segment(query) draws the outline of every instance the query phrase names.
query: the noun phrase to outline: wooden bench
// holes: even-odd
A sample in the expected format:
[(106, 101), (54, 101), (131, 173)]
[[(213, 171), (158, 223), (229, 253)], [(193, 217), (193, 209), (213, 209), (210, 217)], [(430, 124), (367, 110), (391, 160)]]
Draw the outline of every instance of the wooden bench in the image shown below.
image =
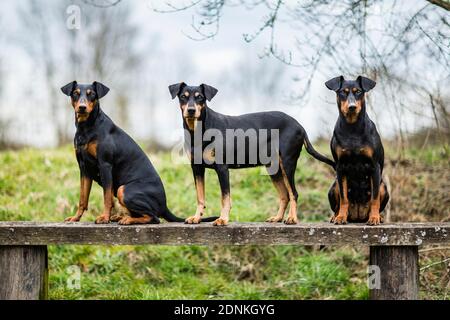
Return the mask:
[(418, 248), (423, 245), (438, 244), (450, 244), (450, 223), (414, 223), (384, 224), (380, 226), (372, 227), (361, 224), (338, 226), (327, 223), (303, 223), (291, 226), (280, 224), (258, 223), (232, 223), (226, 227), (214, 227), (210, 224), (188, 225), (177, 223), (169, 223), (158, 225), (130, 226), (120, 226), (116, 224), (100, 225), (88, 223), (65, 224), (61, 223), (0, 222), (0, 299), (47, 299), (48, 286), (47, 279), (48, 274), (47, 245), (195, 245), (285, 245), (370, 246), (370, 258), (369, 265), (375, 266), (374, 277), (379, 270), (379, 287), (370, 288), (370, 299), (417, 299), (419, 288)]

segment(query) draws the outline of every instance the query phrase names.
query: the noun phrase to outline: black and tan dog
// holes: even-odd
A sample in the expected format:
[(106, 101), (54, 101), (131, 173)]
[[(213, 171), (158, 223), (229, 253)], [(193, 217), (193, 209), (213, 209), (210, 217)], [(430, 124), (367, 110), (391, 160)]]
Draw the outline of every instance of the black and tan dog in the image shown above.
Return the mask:
[[(89, 196), (93, 180), (103, 187), (104, 199), (104, 211), (95, 221), (100, 224), (116, 221), (123, 225), (153, 223), (159, 223), (159, 216), (169, 221), (176, 221), (181, 222), (185, 219), (178, 218), (171, 213), (167, 207), (165, 191), (161, 180), (147, 156), (131, 137), (118, 127), (112, 121), (100, 108), (99, 100), (107, 94), (109, 90), (106, 86), (98, 82), (90, 84), (79, 84), (75, 80), (61, 88), (62, 92), (71, 98), (71, 103), (75, 112), (76, 133), (74, 140), (76, 155), (80, 170), (81, 183), (79, 207), (75, 216), (67, 218), (66, 221), (71, 222), (79, 221), (88, 207)], [(121, 210), (126, 215), (118, 215), (111, 217), (114, 196), (117, 197)]]
[[(228, 225), (231, 202), (229, 176), (229, 169), (254, 167), (264, 165), (269, 168), (268, 163), (263, 161), (260, 154), (252, 154), (248, 151), (256, 145), (260, 148), (272, 149), (274, 142), (278, 144), (276, 168), (273, 172), (269, 170), (269, 174), (279, 195), (279, 209), (277, 214), (266, 221), (271, 222), (279, 222), (283, 221), (288, 202), (290, 206), (289, 214), (285, 222), (287, 224), (297, 224), (297, 201), (298, 195), (296, 190), (294, 176), (297, 163), (303, 145), (313, 157), (334, 167), (334, 162), (315, 151), (311, 144), (303, 127), (293, 118), (281, 112), (264, 112), (248, 114), (237, 116), (229, 116), (218, 113), (209, 108), (206, 104), (218, 93), (217, 89), (205, 84), (198, 86), (189, 86), (184, 83), (179, 83), (169, 86), (169, 90), (173, 99), (178, 96), (182, 114), (185, 131), (185, 140), (189, 146), (192, 171), (194, 176), (197, 195), (197, 209), (195, 215), (186, 219), (186, 223), (193, 224), (201, 222), (205, 207), (205, 187), (204, 182), (205, 168), (211, 168), (217, 172), (222, 194), (222, 205), (220, 217), (215, 221), (213, 225)], [(209, 142), (203, 140), (196, 147), (194, 139), (198, 134), (201, 138), (209, 129), (221, 133), (223, 146), (222, 150), (208, 149)], [(235, 136), (228, 136), (227, 131), (238, 131), (242, 134), (246, 132), (271, 131), (274, 128), (278, 133), (278, 137), (272, 136), (272, 133), (265, 135), (259, 135), (251, 142), (250, 136), (240, 140)], [(200, 146), (200, 161), (195, 160), (196, 154)], [(219, 150), (222, 156), (222, 161), (217, 161)], [(228, 148), (231, 139), (235, 139), (231, 144), (232, 148)], [(243, 157), (238, 157), (240, 152)]]
[(375, 82), (367, 78), (360, 76), (355, 81), (349, 81), (340, 76), (325, 82), (327, 88), (336, 92), (339, 111), (339, 117), (335, 126), (331, 144), (331, 149), (336, 165), (337, 177), (330, 190), (328, 195), (331, 208), (335, 213), (331, 220), (336, 224), (344, 224), (348, 221), (365, 222), (370, 225), (379, 225), (382, 221), (381, 213), (384, 209), (389, 199), (389, 194), (386, 186), (382, 179), (384, 160), (384, 149), (375, 125), (366, 113), (365, 93), (375, 87)]

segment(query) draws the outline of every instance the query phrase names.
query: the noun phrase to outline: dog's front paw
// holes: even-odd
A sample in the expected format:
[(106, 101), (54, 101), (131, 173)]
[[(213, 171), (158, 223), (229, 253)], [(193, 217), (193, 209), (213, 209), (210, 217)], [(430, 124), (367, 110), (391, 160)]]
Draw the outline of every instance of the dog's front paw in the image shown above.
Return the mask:
[(290, 225), (297, 224), (298, 222), (298, 218), (295, 216), (288, 216), (286, 220), (284, 222), (285, 224)]
[(66, 222), (78, 222), (80, 221), (80, 217), (78, 216), (71, 216), (73, 217), (69, 217), (64, 220)]
[(221, 218), (219, 218), (217, 219), (213, 222), (214, 227), (215, 226), (226, 226), (228, 224), (228, 220)]
[(189, 217), (185, 220), (186, 225), (187, 224), (199, 224), (201, 221), (201, 216), (193, 215), (195, 216)]
[(369, 225), (375, 226), (373, 225), (379, 225), (382, 221), (381, 217), (378, 213), (378, 215), (370, 215), (367, 223)]
[(266, 222), (273, 223), (275, 223), (282, 222), (283, 218), (284, 217), (280, 216), (276, 215), (278, 216), (274, 216), (267, 219)]
[(340, 225), (347, 224), (347, 217), (343, 215), (338, 215), (334, 217), (334, 224)]
[(108, 224), (110, 221), (110, 219), (108, 215), (103, 214), (101, 215), (100, 216), (96, 218), (95, 223), (98, 224)]

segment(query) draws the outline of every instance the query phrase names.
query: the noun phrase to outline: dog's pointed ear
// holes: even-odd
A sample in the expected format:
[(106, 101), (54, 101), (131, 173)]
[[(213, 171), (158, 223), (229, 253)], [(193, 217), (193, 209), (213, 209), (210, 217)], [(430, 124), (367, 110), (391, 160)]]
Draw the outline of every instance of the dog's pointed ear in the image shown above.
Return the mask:
[(367, 92), (374, 88), (376, 84), (376, 82), (368, 78), (362, 76), (358, 76), (357, 79), (357, 81), (362, 89), (366, 92)]
[(178, 96), (180, 92), (180, 91), (187, 85), (183, 82), (175, 84), (169, 86), (169, 91), (173, 99)]
[(74, 90), (77, 84), (77, 81), (73, 81), (62, 87), (61, 86), (61, 90), (65, 95), (70, 96)]
[(205, 96), (208, 101), (211, 101), (217, 93), (218, 91), (217, 89), (213, 87), (206, 84), (201, 84), (200, 87), (202, 87), (203, 91), (203, 92)]
[(325, 86), (330, 90), (337, 92), (341, 87), (345, 79), (342, 75), (341, 76), (333, 78), (325, 82)]
[(91, 84), (93, 85), (95, 89), (97, 94), (97, 98), (100, 99), (104, 97), (110, 90), (108, 87), (101, 83), (96, 81), (95, 81)]

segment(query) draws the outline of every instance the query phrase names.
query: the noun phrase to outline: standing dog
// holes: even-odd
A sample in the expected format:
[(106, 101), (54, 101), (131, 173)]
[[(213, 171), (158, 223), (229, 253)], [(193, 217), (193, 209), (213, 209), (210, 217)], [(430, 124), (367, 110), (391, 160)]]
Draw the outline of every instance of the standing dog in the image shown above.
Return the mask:
[(339, 117), (335, 126), (331, 144), (331, 149), (336, 165), (337, 178), (330, 189), (328, 195), (331, 208), (335, 213), (331, 220), (336, 224), (344, 224), (348, 221), (363, 221), (370, 225), (379, 225), (382, 221), (381, 213), (384, 209), (389, 199), (389, 194), (386, 186), (382, 179), (384, 160), (384, 149), (375, 125), (366, 113), (365, 98), (365, 93), (375, 87), (376, 83), (370, 79), (360, 76), (354, 81), (345, 80), (343, 76), (331, 79), (325, 83), (327, 88), (336, 92)]
[[(285, 222), (287, 224), (296, 224), (298, 220), (297, 215), (297, 194), (294, 177), (297, 162), (303, 145), (313, 157), (334, 167), (334, 162), (315, 151), (311, 144), (303, 127), (293, 118), (281, 112), (264, 112), (248, 114), (237, 116), (228, 116), (215, 112), (207, 106), (207, 101), (211, 101), (219, 90), (205, 84), (198, 86), (188, 86), (184, 82), (168, 86), (172, 98), (178, 97), (181, 109), (185, 131), (185, 141), (191, 147), (189, 151), (197, 195), (197, 209), (195, 215), (186, 219), (186, 223), (196, 224), (201, 222), (205, 207), (205, 187), (204, 182), (205, 168), (210, 168), (215, 170), (218, 176), (222, 194), (222, 205), (220, 217), (213, 224), (217, 226), (228, 224), (231, 207), (231, 202), (229, 176), (229, 169), (254, 167), (268, 164), (263, 162), (260, 154), (256, 155), (248, 150), (259, 148), (272, 150), (274, 143), (278, 144), (275, 157), (277, 158), (275, 172), (269, 172), (272, 181), (279, 194), (279, 209), (277, 215), (268, 219), (267, 222), (279, 222), (283, 221), (288, 202), (290, 205), (289, 214)], [(209, 129), (220, 133), (223, 140), (223, 149), (209, 148), (208, 142), (200, 141), (200, 146), (195, 145), (195, 137), (199, 134), (202, 138)], [(245, 134), (251, 132), (271, 131), (269, 130), (277, 130), (279, 137), (275, 138), (272, 134), (260, 135), (255, 135), (253, 139)], [(241, 139), (235, 135), (226, 134), (230, 131), (241, 132)], [(200, 161), (195, 160), (198, 147), (200, 147)], [(218, 161), (218, 153), (225, 157), (224, 161)]]
[[(100, 108), (99, 100), (105, 96), (109, 90), (106, 86), (98, 82), (90, 84), (79, 84), (75, 80), (61, 88), (64, 94), (71, 97), (71, 103), (75, 112), (75, 124), (77, 129), (74, 140), (76, 155), (80, 170), (81, 183), (79, 207), (75, 216), (67, 218), (67, 222), (78, 222), (88, 207), (89, 196), (93, 180), (103, 187), (104, 203), (103, 213), (96, 219), (95, 223), (102, 224), (117, 220), (121, 225), (154, 223), (159, 223), (159, 217), (163, 217), (168, 221), (176, 221), (181, 222), (185, 220), (173, 215), (167, 207), (165, 191), (160, 178), (146, 155), (133, 139), (117, 126), (113, 122)], [(111, 213), (113, 206), (113, 196), (117, 197), (122, 212), (127, 214), (123, 217), (119, 215), (111, 217)]]

